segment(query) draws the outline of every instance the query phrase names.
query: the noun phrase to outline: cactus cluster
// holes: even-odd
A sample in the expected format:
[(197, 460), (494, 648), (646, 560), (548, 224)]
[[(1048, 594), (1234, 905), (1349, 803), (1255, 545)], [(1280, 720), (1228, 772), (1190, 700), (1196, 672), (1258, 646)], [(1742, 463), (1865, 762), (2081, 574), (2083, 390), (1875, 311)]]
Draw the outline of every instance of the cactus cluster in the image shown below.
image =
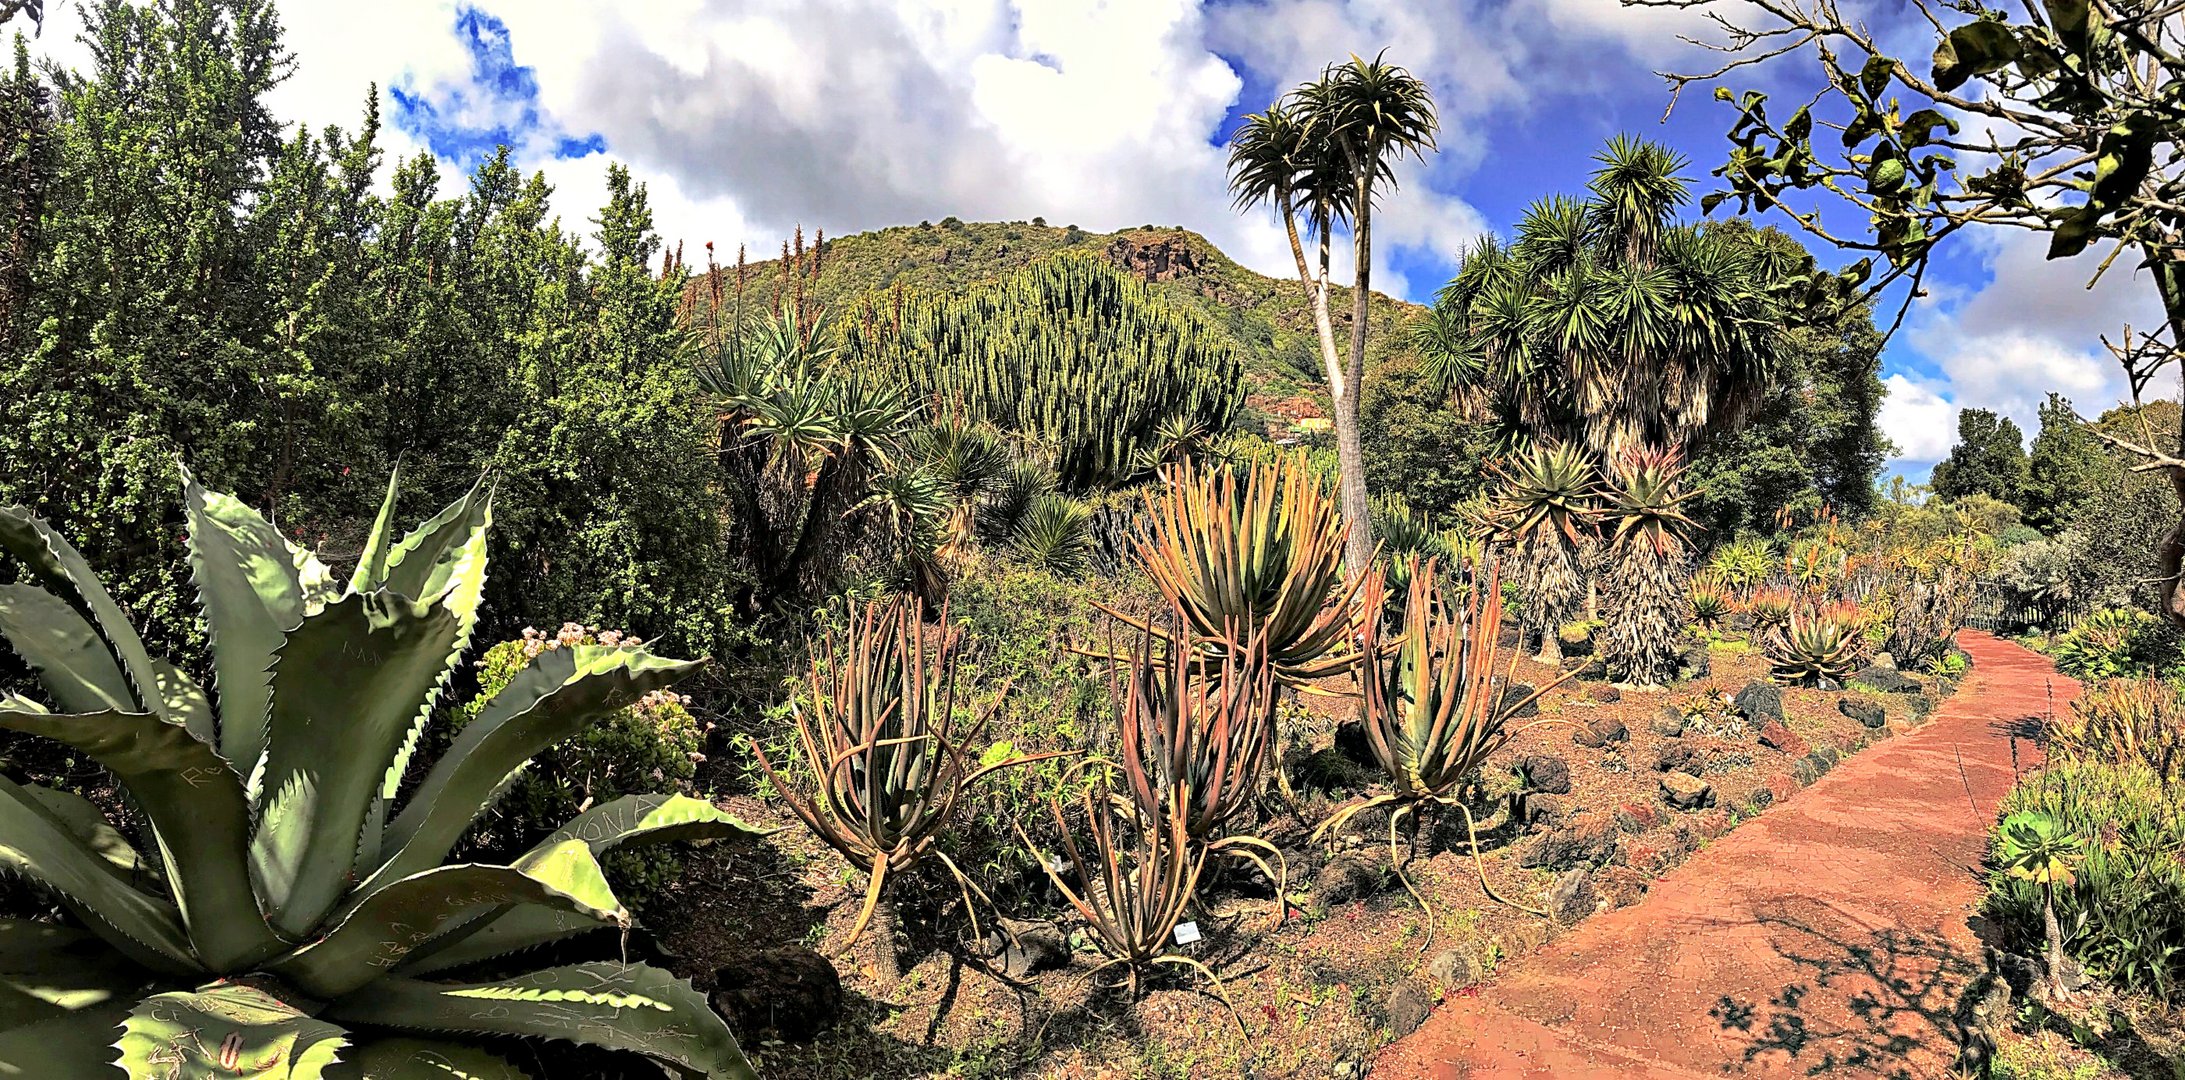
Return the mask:
[(957, 293), (870, 299), (846, 336), (855, 362), (898, 373), (920, 398), (1034, 440), (1051, 452), (1063, 488), (1073, 492), (1119, 484), (1146, 475), (1161, 464), (1165, 449), (1191, 441), (1184, 434), (1226, 430), (1241, 406), (1241, 358), (1221, 336), (1197, 318), (1162, 305), (1143, 283), (1095, 256), (1066, 252), (995, 282)]

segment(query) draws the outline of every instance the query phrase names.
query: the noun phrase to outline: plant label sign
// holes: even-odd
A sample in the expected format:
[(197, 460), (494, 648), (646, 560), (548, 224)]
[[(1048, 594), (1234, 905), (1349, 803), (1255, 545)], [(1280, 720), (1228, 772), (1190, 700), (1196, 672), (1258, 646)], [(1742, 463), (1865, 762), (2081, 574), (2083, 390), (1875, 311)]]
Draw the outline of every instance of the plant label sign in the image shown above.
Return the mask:
[(1181, 946), (1193, 944), (1201, 940), (1202, 935), (1195, 921), (1179, 923), (1174, 930), (1174, 939), (1177, 945)]

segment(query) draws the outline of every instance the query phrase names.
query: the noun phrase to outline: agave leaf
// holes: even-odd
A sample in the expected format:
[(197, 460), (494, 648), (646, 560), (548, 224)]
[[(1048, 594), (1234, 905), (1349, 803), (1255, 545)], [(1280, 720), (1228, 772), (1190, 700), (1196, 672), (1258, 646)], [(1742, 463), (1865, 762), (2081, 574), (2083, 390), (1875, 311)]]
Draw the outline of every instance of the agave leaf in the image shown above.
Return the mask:
[[(459, 630), (447, 661), (447, 672), (452, 673), (475, 628), (487, 570), (487, 536), (491, 519), (491, 497), (482, 480), (470, 492), (405, 538), (390, 555), (384, 588), (394, 593), (427, 602), (437, 602), (455, 614)], [(447, 679), (444, 675), (415, 715), (402, 744), (383, 776), (363, 831), (359, 860), (369, 866), (378, 863), (386, 818)]]
[[(596, 858), (625, 843), (653, 844), (681, 841), (699, 841), (735, 836), (762, 837), (772, 831), (756, 828), (702, 800), (680, 795), (629, 795), (582, 813), (531, 850), (534, 856), (568, 840), (582, 840)], [(477, 913), (416, 949), (404, 969), (416, 973), (437, 971), (548, 943), (600, 928), (598, 921), (532, 906)]]
[(567, 840), (533, 851), (509, 866), (466, 864), (441, 867), (396, 881), (370, 894), (327, 936), (270, 965), (273, 971), (289, 978), (306, 992), (321, 998), (337, 998), (361, 988), (455, 921), (479, 909), (513, 905), (538, 905), (587, 916), (598, 921), (627, 925), (630, 918), (609, 887), (592, 852), (582, 841)]
[(128, 1015), (119, 1041), (122, 1063), (132, 1077), (184, 1080), (225, 1080), (230, 1077), (250, 1077), (265, 1080), (321, 1080), (348, 1042), (347, 1033), (337, 1026), (315, 1018), (253, 986), (225, 982), (190, 992), (164, 993), (145, 998)]
[(630, 705), (650, 691), (671, 684), (700, 667), (700, 662), (674, 661), (656, 657), (639, 648), (581, 645), (543, 652), (492, 699), (437, 762), (388, 829), (387, 847), (392, 853), (363, 886), (367, 889), (438, 865), (509, 775), (533, 756), (581, 730), (599, 716)]
[(0, 631), (21, 658), (38, 673), (41, 682), (59, 707), (72, 713), (105, 710), (136, 711), (136, 699), (109, 649), (77, 611), (52, 593), (30, 584), (0, 586)]
[(349, 596), (308, 618), (286, 638), (276, 663), (260, 825), (250, 847), (250, 874), (277, 928), (293, 939), (309, 934), (349, 889), (367, 812), (423, 701), (444, 675), (459, 628), (455, 613), (384, 592)]
[(85, 843), (87, 847), (123, 874), (152, 873), (151, 868), (127, 839), (109, 823), (102, 812), (89, 800), (71, 793), (40, 785), (24, 785), (24, 790), (43, 808), (47, 815)]
[(15, 784), (0, 777), (0, 870), (15, 871), (42, 883), (69, 899), (94, 930), (119, 950), (139, 962), (173, 972), (188, 972), (198, 969), (175, 906), (133, 888), (100, 856), (46, 812), (37, 799)]
[[(209, 747), (216, 746), (217, 726), (211, 701), (201, 686), (179, 667), (164, 659), (153, 659), (153, 666), (158, 694), (167, 707), (169, 720), (184, 727), (192, 736)], [(230, 761), (229, 768), (233, 771), (237, 767)]]
[(117, 1003), (70, 1012), (35, 1024), (0, 1032), (0, 1077), (9, 1080), (117, 1080), (122, 1074), (115, 1063), (119, 1055), (115, 1040), (130, 1003)]
[(119, 660), (138, 699), (153, 711), (165, 717), (166, 705), (156, 692), (156, 671), (139, 635), (117, 603), (109, 595), (81, 554), (25, 508), (19, 506), (0, 510), (0, 547), (15, 555), (38, 581), (63, 599), (73, 594)]
[(344, 1061), (326, 1071), (327, 1080), (530, 1080), (529, 1074), (490, 1053), (452, 1042), (411, 1038), (376, 1039), (350, 1053)]
[(756, 1076), (726, 1025), (689, 983), (648, 965), (607, 962), (552, 968), (493, 982), (452, 985), (393, 978), (374, 983), (368, 992), (335, 1002), (325, 1015), (345, 1023), (443, 1034), (501, 1034), (547, 1038), (640, 1053), (714, 1080), (756, 1080)]
[(270, 706), (272, 662), (288, 630), (302, 623), (306, 604), (303, 580), (304, 559), (252, 508), (232, 496), (206, 491), (184, 470), (191, 570), (208, 626), (216, 686), (220, 699), (220, 745), (223, 755), (243, 769), (253, 769), (265, 747), (266, 717)]
[(278, 944), (258, 912), (244, 853), (251, 821), (239, 778), (212, 748), (178, 725), (144, 713), (50, 714), (0, 709), (0, 727), (47, 737), (71, 745), (114, 773), (143, 809), (159, 845), (168, 880), (199, 957), (213, 971), (227, 972), (268, 956)]
[(131, 964), (94, 934), (40, 922), (0, 920), (0, 1033), (81, 1010), (132, 1003), (153, 977), (146, 970)]
[(385, 578), (400, 479), (400, 466), (398, 462), (390, 474), (387, 490), (352, 577), (349, 590), (351, 594), (361, 594), (378, 590)]
[(414, 950), (396, 970), (401, 974), (414, 976), (436, 973), (535, 948), (601, 929), (604, 924), (588, 916), (532, 905), (501, 908), (444, 933)]

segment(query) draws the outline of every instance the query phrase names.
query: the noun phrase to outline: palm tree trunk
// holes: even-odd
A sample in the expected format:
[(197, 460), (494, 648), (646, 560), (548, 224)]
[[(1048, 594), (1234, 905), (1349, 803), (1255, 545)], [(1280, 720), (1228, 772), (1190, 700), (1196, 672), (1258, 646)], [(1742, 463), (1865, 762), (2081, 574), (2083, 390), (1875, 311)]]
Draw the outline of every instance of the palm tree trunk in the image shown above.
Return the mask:
[[(1348, 573), (1355, 579), (1369, 571), (1374, 545), (1358, 415), (1358, 404), (1364, 372), (1370, 297), (1371, 247), (1370, 235), (1371, 193), (1370, 171), (1359, 170), (1354, 211), (1354, 248), (1355, 256), (1351, 337), (1345, 380), (1335, 385), (1334, 407), (1340, 474), (1341, 505), (1349, 526), (1346, 554)], [(1353, 157), (1353, 168), (1359, 168), (1358, 158)]]

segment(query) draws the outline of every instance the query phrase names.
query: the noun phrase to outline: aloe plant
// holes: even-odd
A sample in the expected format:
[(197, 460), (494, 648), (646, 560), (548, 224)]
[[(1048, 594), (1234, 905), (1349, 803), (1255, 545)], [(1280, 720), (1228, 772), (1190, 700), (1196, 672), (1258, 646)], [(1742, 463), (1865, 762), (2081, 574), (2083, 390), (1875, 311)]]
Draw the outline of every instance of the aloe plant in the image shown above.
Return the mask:
[[(1183, 968), (1205, 976), (1248, 1040), (1251, 1035), (1215, 972), (1202, 961), (1176, 951), (1175, 932), (1193, 904), (1211, 851), (1191, 840), (1186, 823), (1190, 817), (1180, 785), (1160, 793), (1165, 805), (1158, 813), (1144, 813), (1115, 798), (1105, 783), (1096, 780), (1082, 786), (1082, 805), (1089, 832), (1089, 845), (1079, 845), (1057, 799), (1048, 803), (1063, 846), (1063, 860), (1039, 859), (1054, 886), (1092, 929), (1092, 940), (1107, 958), (1085, 975), (1089, 979), (1117, 966), (1126, 969), (1130, 993), (1136, 994), (1142, 974), (1161, 965)], [(1019, 834), (1029, 848), (1038, 851), (1020, 827)], [(1064, 875), (1074, 873), (1080, 880), (1074, 887)]]
[(1568, 445), (1538, 445), (1508, 461), (1489, 466), (1499, 481), (1489, 516), (1496, 536), (1514, 545), (1525, 604), (1522, 629), (1540, 638), (1540, 662), (1557, 665), (1562, 659), (1557, 630), (1575, 617), (1587, 595), (1582, 564), (1586, 546), (1593, 540), (1601, 493), (1596, 467), (1580, 448)]
[(847, 635), (828, 634), (811, 663), (809, 700), (795, 703), (796, 730), (803, 765), (794, 783), (757, 747), (756, 757), (789, 808), (809, 829), (868, 877), (863, 905), (840, 951), (848, 951), (871, 925), (877, 935), (873, 964), (882, 983), (891, 985), (901, 976), (894, 943), (895, 919), (887, 885), (931, 857), (939, 861), (957, 882), (975, 923), (972, 895), (986, 896), (937, 843), (974, 785), (999, 770), (1063, 756), (1062, 752), (1017, 756), (982, 765), (975, 742), (994, 712), (959, 727), (954, 636), (944, 630), (938, 646), (929, 649), (922, 602), (898, 597), (852, 607)]
[(1253, 806), (1272, 748), (1276, 685), (1262, 639), (1249, 639), (1241, 652), (1215, 658), (1197, 650), (1186, 636), (1168, 642), (1145, 634), (1121, 687), (1110, 688), (1119, 705), (1119, 759), (1127, 790), (1140, 813), (1150, 817), (1180, 809), (1187, 837), (1214, 853), (1238, 857), (1260, 868), (1276, 885), (1279, 922), (1287, 870), (1279, 850), (1263, 838), (1238, 832), (1234, 826)]
[[(1137, 542), (1138, 558), (1171, 607), (1205, 649), (1241, 649), (1238, 634), (1262, 638), (1277, 678), (1293, 686), (1349, 670), (1357, 656), (1349, 646), (1362, 619), (1357, 597), (1361, 580), (1345, 584), (1343, 554), (1347, 530), (1332, 500), (1298, 457), (1257, 465), (1242, 475), (1230, 468), (1203, 471), (1188, 463), (1165, 471), (1163, 490), (1152, 499), (1149, 532)], [(1158, 629), (1110, 610), (1111, 614), (1150, 633)]]
[(1631, 448), (1617, 455), (1612, 464), (1604, 509), (1605, 559), (1610, 596), (1601, 649), (1610, 676), (1642, 685), (1659, 685), (1671, 680), (1677, 667), (1679, 631), (1689, 610), (1684, 581), (1689, 561), (1688, 540), (1696, 526), (1682, 508), (1693, 493), (1683, 482), (1685, 466), (1680, 452)]
[(591, 809), (507, 865), (441, 865), (449, 850), (531, 756), (698, 667), (630, 647), (582, 646), (545, 655), (496, 695), (407, 796), (397, 798), (419, 739), (475, 626), (486, 571), (490, 497), (483, 484), (397, 542), (393, 484), (347, 585), (238, 499), (206, 491), (184, 475), (190, 559), (211, 641), (212, 692), (175, 663), (152, 657), (122, 609), (70, 544), (21, 507), (0, 510), (0, 544), (22, 567), (21, 582), (0, 588), (0, 632), (37, 673), (53, 705), (14, 696), (0, 702), (0, 726), (65, 743), (109, 770), (142, 810), (157, 849), (141, 855), (84, 799), (0, 779), (0, 866), (50, 888), (84, 930), (0, 921), (0, 1074), (58, 1078), (278, 1075), (306, 1080), (324, 1077), (524, 1076), (517, 1068), (463, 1044), (474, 1033), (549, 1037), (644, 1054), (685, 1073), (720, 1079), (754, 1075), (727, 1027), (689, 984), (643, 964), (582, 964), (463, 984), (439, 981), (456, 968), (631, 920), (600, 871), (598, 856), (617, 845), (754, 832), (702, 801), (639, 795)]
[(1867, 647), (1865, 617), (1856, 604), (1840, 602), (1793, 614), (1788, 624), (1770, 633), (1763, 640), (1763, 650), (1778, 681), (1799, 685), (1814, 685), (1826, 679), (1842, 685), (1859, 668)]
[(1687, 598), (1695, 625), (1712, 631), (1732, 612), (1734, 603), (1726, 583), (1711, 570), (1694, 577), (1688, 589)]
[[(1432, 908), (1401, 872), (1401, 860), (1395, 858), (1399, 825), (1428, 806), (1454, 807), (1465, 817), (1483, 890), (1493, 899), (1530, 911), (1498, 895), (1488, 883), (1480, 860), (1476, 823), (1459, 790), (1493, 754), (1530, 729), (1563, 721), (1551, 719), (1513, 728), (1510, 721), (1549, 690), (1577, 674), (1573, 671), (1523, 697), (1505, 694), (1509, 670), (1498, 683), (1493, 669), (1498, 657), (1503, 604), (1498, 571), (1492, 569), (1464, 606), (1453, 609), (1443, 599), (1432, 564), (1411, 568), (1407, 598), (1397, 633), (1389, 640), (1380, 620), (1367, 620), (1362, 637), (1362, 724), (1370, 752), (1391, 781), (1389, 791), (1353, 800), (1337, 810), (1315, 832), (1328, 838), (1364, 812), (1390, 806), (1389, 840), (1398, 875), (1424, 911)], [(1381, 610), (1384, 579), (1377, 573), (1365, 586), (1370, 610)]]

